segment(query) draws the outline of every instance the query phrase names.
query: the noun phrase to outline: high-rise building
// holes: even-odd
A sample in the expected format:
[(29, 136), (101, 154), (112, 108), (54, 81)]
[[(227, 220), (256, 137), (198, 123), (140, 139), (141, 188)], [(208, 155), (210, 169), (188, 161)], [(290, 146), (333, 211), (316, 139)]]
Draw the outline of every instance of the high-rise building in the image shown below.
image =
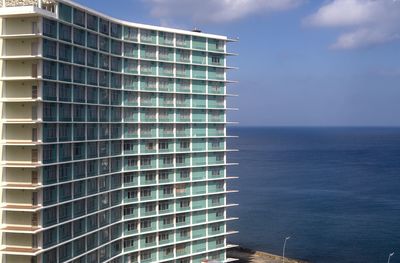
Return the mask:
[(139, 24), (118, 20), (67, 0), (0, 0), (1, 34), (1, 133), (2, 137), (1, 158), (1, 261), (8, 263), (52, 263), (59, 262), (88, 263), (157, 262), (198, 263), (208, 260), (227, 262), (234, 260), (226, 258), (227, 236), (235, 232), (227, 229), (228, 216), (227, 189), (227, 169), (226, 98), (227, 43), (231, 40), (223, 36)]

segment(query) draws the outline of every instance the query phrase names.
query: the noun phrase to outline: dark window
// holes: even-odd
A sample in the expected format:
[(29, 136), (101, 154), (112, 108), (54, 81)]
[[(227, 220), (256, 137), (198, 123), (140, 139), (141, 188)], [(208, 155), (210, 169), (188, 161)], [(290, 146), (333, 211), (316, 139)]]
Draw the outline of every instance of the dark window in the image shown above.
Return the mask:
[(97, 34), (95, 34), (88, 32), (87, 35), (87, 46), (91, 48), (96, 49), (98, 48), (98, 38)]
[(43, 54), (44, 56), (49, 58), (56, 59), (57, 57), (57, 43), (54, 41), (52, 41), (45, 39), (43, 41)]
[(71, 22), (72, 16), (72, 8), (70, 6), (60, 3), (59, 4), (59, 18), (67, 22)]
[(71, 65), (60, 63), (59, 66), (59, 80), (66, 81), (70, 81), (72, 80), (71, 75)]
[(43, 99), (46, 100), (57, 100), (57, 87), (56, 83), (52, 82), (45, 82), (47, 81), (43, 82)]
[(120, 55), (122, 54), (122, 42), (114, 40), (111, 40), (111, 51), (113, 54)]
[(85, 83), (86, 75), (86, 73), (85, 68), (81, 67), (74, 67), (74, 82), (79, 83)]
[(121, 72), (122, 68), (122, 59), (118, 57), (111, 57), (111, 69), (112, 71), (116, 71)]
[(87, 65), (93, 67), (98, 67), (98, 53), (91, 51), (87, 51)]
[(59, 39), (65, 41), (71, 42), (71, 34), (72, 30), (71, 26), (66, 25), (61, 23), (59, 23)]
[(110, 42), (109, 38), (101, 36), (99, 38), (99, 42), (100, 50), (102, 51), (109, 52), (110, 46)]
[(43, 61), (43, 77), (47, 79), (51, 79), (55, 80), (57, 77), (57, 63), (49, 61)]
[(118, 24), (112, 23), (111, 24), (111, 36), (117, 38), (121, 38), (122, 36), (122, 26)]
[(84, 27), (85, 25), (85, 12), (79, 11), (81, 10), (74, 9), (74, 24), (76, 24)]
[(109, 34), (109, 22), (107, 20), (101, 19), (100, 20), (100, 32), (107, 35)]
[(67, 84), (59, 84), (59, 100), (62, 101), (71, 101), (72, 95), (72, 90), (71, 85)]
[(90, 14), (87, 14), (87, 28), (91, 29), (92, 30), (97, 31), (98, 29), (98, 17), (95, 16)]
[(64, 61), (71, 62), (72, 58), (72, 47), (69, 45), (64, 44), (60, 43), (59, 44), (59, 59)]
[(43, 22), (43, 33), (46, 37), (47, 36), (55, 38), (57, 37), (57, 22), (53, 20), (45, 19), (44, 17)]
[(81, 45), (85, 45), (86, 39), (86, 35), (85, 31), (80, 29), (74, 28), (74, 43), (77, 44)]
[(85, 49), (80, 48), (76, 47), (74, 47), (74, 63), (80, 64), (83, 65), (85, 64)]

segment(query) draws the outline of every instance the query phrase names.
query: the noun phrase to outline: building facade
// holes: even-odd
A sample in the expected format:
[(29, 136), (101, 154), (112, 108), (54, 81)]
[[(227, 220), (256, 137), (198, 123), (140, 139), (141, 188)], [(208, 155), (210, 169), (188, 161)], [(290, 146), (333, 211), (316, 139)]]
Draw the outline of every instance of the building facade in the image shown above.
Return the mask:
[(9, 263), (62, 262), (86, 263), (111, 262), (115, 263), (130, 262), (202, 262), (209, 260), (228, 262), (233, 260), (226, 257), (227, 236), (235, 232), (227, 230), (227, 222), (234, 219), (227, 216), (227, 209), (234, 204), (227, 203), (227, 181), (231, 178), (227, 174), (226, 116), (227, 56), (226, 44), (231, 40), (222, 36), (131, 23), (112, 18), (67, 0), (0, 0), (1, 32), (1, 130), (1, 227), (1, 261)]

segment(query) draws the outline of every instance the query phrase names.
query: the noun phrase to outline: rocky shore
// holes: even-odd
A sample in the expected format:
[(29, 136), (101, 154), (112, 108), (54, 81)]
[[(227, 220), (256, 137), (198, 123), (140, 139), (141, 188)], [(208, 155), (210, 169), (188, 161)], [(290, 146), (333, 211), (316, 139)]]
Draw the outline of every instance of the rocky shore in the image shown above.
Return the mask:
[[(239, 259), (238, 263), (282, 263), (282, 257), (264, 252), (256, 251), (253, 250), (240, 247), (236, 247), (229, 250), (228, 251), (228, 257), (231, 258), (235, 258)], [(285, 258), (285, 263), (311, 263), (306, 261), (293, 259)]]

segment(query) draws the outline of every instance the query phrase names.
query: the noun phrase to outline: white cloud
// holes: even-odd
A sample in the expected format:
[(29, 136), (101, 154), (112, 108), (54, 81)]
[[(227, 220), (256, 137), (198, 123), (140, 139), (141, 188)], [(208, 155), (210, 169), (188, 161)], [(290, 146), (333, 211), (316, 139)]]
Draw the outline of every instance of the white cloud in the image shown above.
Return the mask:
[(356, 48), (379, 44), (391, 41), (399, 38), (400, 32), (400, 0), (331, 0), (325, 4), (315, 13), (304, 20), (304, 25), (319, 27), (338, 27), (347, 30), (340, 35), (332, 46), (332, 48), (341, 49), (347, 49)]
[(209, 22), (216, 23), (227, 22), (237, 20), (251, 15), (269, 12), (280, 11), (293, 8), (301, 4), (305, 0), (142, 0), (150, 5), (151, 9), (151, 14), (165, 22), (177, 19), (190, 19), (194, 22)]

